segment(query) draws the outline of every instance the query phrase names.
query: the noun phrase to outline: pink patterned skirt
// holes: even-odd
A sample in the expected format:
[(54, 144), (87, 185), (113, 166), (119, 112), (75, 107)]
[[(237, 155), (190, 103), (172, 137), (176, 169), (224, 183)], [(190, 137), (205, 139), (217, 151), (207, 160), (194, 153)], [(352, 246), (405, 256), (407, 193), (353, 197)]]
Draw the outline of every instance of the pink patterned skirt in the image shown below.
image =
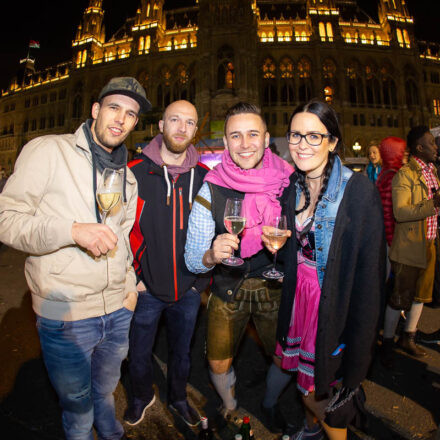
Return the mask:
[(321, 292), (317, 275), (316, 266), (311, 264), (306, 261), (298, 264), (297, 273), (297, 283), (291, 321), (287, 337), (287, 344), (285, 350), (277, 343), (275, 354), (281, 358), (281, 367), (289, 371), (297, 371), (297, 385), (299, 390), (304, 394), (314, 391), (314, 381), (315, 351), (318, 317), (318, 312)]

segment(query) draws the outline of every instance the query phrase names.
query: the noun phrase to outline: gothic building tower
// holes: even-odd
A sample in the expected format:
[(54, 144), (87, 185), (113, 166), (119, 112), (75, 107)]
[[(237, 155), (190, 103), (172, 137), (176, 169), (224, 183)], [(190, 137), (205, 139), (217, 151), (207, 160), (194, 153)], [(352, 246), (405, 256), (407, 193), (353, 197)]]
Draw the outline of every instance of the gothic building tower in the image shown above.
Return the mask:
[(257, 64), (256, 50), (257, 42), (257, 21), (254, 13), (255, 1), (249, 0), (199, 0), (199, 22), (203, 22), (205, 26), (199, 28), (197, 39), (200, 50), (200, 60), (199, 64), (201, 81), (199, 85), (201, 109), (203, 113), (209, 112), (212, 120), (220, 120), (229, 106), (240, 100), (254, 102), (257, 97), (257, 77), (252, 74)]
[(88, 62), (92, 62), (94, 58), (99, 57), (103, 51), (102, 46), (105, 42), (105, 27), (103, 22), (104, 16), (104, 12), (102, 8), (103, 0), (90, 0), (89, 5), (84, 12), (82, 20), (78, 27), (73, 45), (73, 61), (77, 67), (84, 67)]

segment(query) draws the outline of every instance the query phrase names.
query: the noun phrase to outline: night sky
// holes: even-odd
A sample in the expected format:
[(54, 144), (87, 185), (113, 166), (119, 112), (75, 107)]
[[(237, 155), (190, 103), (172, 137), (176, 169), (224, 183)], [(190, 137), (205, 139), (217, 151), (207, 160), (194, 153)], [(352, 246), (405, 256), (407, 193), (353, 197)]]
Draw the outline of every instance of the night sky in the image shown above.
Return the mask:
[[(71, 43), (84, 10), (89, 5), (89, 0), (64, 1), (46, 0), (2, 1), (2, 23), (0, 27), (0, 88), (5, 88), (16, 71), (20, 59), (26, 55), (29, 39), (40, 41), (41, 49), (33, 51), (36, 58), (36, 68), (39, 69), (71, 59)], [(408, 7), (415, 19), (415, 29), (417, 37), (422, 40), (435, 41), (440, 41), (440, 31), (438, 25), (438, 16), (432, 9), (432, 5), (439, 0), (407, 0)], [(104, 0), (106, 32), (108, 38), (121, 26), (125, 18), (134, 16), (141, 0)], [(360, 7), (377, 22), (377, 0), (357, 0)], [(188, 3), (184, 0), (167, 0), (167, 4), (172, 4), (178, 6)], [(8, 30), (12, 26), (14, 30)]]

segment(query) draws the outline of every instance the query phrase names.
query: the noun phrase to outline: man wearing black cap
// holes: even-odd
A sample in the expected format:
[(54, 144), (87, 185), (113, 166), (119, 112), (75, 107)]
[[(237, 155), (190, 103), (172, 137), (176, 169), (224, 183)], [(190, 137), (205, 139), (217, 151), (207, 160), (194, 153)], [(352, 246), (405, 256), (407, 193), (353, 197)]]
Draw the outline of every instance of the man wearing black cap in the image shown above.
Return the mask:
[[(137, 302), (136, 279), (132, 266), (132, 256), (129, 244), (129, 234), (135, 219), (137, 192), (137, 182), (127, 165), (127, 151), (124, 142), (137, 123), (139, 112), (150, 108), (144, 89), (134, 78), (113, 78), (102, 90), (91, 110), (92, 118), (83, 123), (74, 134), (50, 135), (33, 139), (23, 149), (16, 163), (15, 170), (0, 196), (0, 242), (30, 254), (25, 263), (25, 273), (31, 293), (44, 360), (52, 384), (57, 392), (63, 413), (62, 420), (66, 439), (93, 440), (93, 425), (101, 440), (118, 440), (125, 437), (122, 425), (116, 420), (113, 393), (120, 376), (120, 366), (128, 351), (128, 334), (133, 311)], [(105, 168), (122, 170), (123, 180), (121, 201), (111, 209), (104, 225), (95, 196), (98, 181)]]

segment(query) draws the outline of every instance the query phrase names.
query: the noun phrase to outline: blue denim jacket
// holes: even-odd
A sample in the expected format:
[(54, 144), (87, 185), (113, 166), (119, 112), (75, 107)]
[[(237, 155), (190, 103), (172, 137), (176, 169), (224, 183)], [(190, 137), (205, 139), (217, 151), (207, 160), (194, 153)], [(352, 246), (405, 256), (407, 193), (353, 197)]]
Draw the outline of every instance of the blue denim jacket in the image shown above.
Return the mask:
[[(321, 288), (323, 283), (329, 250), (333, 234), (337, 212), (344, 193), (345, 188), (348, 181), (354, 172), (343, 166), (341, 160), (336, 156), (331, 174), (326, 191), (317, 207), (315, 215), (315, 243), (317, 271), (319, 283)], [(301, 190), (297, 182), (296, 184), (297, 191), (296, 194), (296, 205), (297, 207), (301, 194)]]

